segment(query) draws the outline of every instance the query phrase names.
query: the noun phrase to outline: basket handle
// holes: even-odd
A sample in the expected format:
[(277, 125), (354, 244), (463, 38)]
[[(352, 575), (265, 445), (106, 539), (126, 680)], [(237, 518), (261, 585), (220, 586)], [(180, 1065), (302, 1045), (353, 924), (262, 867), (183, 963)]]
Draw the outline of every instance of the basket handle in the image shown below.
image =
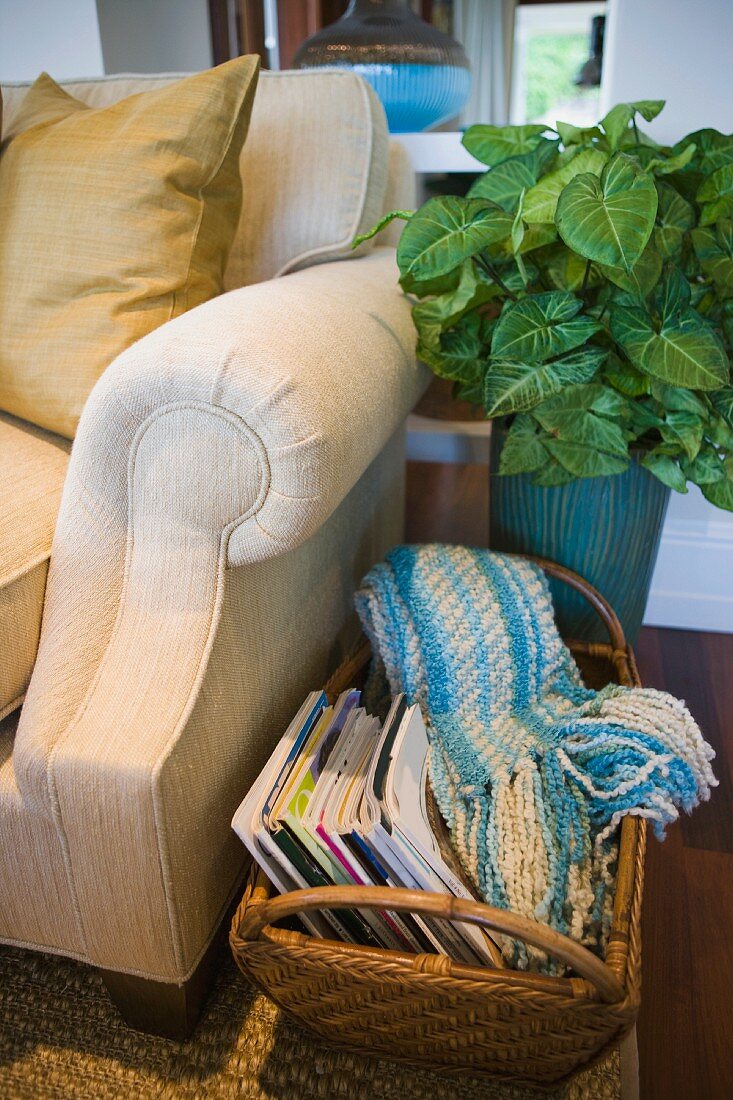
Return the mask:
[(308, 910), (351, 908), (417, 913), (454, 921), (464, 921), (523, 941), (546, 952), (564, 963), (594, 986), (603, 1002), (611, 1004), (621, 1002), (625, 996), (624, 987), (610, 967), (581, 945), (545, 925), (508, 911), (448, 895), (395, 887), (329, 886), (297, 890), (245, 906), (237, 930), (237, 936), (245, 942), (258, 939), (267, 925)]
[(568, 568), (538, 556), (525, 555), (529, 560), (533, 561), (541, 567), (546, 574), (562, 581), (579, 593), (590, 603), (603, 622), (608, 632), (613, 650), (627, 652), (627, 644), (620, 621), (612, 607), (600, 593), (588, 582), (581, 576)]

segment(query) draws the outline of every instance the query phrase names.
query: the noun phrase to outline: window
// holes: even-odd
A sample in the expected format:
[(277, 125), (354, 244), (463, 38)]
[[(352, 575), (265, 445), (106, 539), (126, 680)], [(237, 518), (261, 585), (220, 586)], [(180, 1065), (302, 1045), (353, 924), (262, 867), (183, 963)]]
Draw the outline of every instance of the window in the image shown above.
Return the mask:
[(579, 87), (576, 82), (581, 69), (591, 56), (591, 30), (593, 17), (606, 15), (606, 4), (601, 2), (543, 3), (518, 6), (516, 12), (511, 104), (511, 123), (542, 122), (552, 125), (559, 119), (580, 126), (591, 125), (598, 121), (600, 104), (600, 87)]

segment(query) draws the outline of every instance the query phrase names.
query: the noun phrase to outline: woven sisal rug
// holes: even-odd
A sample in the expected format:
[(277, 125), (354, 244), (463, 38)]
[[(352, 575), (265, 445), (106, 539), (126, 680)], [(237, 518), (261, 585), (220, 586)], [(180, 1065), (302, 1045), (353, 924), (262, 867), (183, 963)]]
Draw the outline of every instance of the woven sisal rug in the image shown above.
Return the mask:
[(255, 1100), (413, 1100), (600, 1100), (618, 1100), (620, 1093), (619, 1053), (553, 1092), (488, 1083), (466, 1075), (449, 1078), (409, 1066), (326, 1048), (286, 1018), (270, 1001), (247, 984), (229, 958), (224, 965), (202, 1021), (189, 1041), (181, 1045), (135, 1032), (123, 1024), (112, 1007), (99, 977), (89, 968), (69, 960), (0, 946), (0, 1099), (31, 1100), (90, 1098), (245, 1098)]

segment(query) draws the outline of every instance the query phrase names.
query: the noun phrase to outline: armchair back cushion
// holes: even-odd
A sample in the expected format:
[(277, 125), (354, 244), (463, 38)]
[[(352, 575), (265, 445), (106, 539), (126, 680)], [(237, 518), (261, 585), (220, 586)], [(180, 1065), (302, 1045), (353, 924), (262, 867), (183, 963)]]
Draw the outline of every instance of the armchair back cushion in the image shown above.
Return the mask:
[(0, 409), (71, 438), (94, 382), (121, 351), (171, 318), (222, 292), (225, 266), (239, 219), (242, 197), (239, 158), (248, 127), (259, 63), (256, 57), (244, 57), (184, 80), (95, 109), (69, 94), (43, 73), (30, 89), (7, 128), (0, 167)]
[[(316, 263), (351, 257), (371, 250), (371, 241), (355, 253), (350, 250), (354, 237), (375, 223), (383, 213), (389, 173), (389, 141), (384, 112), (374, 92), (362, 78), (347, 70), (260, 72), (248, 136), (239, 160), (244, 189), (241, 216), (224, 278), (225, 291), (263, 281)], [(182, 79), (181, 73), (156, 75), (122, 75), (63, 83), (65, 91), (92, 107), (105, 107), (133, 94), (162, 87)], [(28, 85), (10, 84), (2, 86), (5, 134), (12, 129)]]

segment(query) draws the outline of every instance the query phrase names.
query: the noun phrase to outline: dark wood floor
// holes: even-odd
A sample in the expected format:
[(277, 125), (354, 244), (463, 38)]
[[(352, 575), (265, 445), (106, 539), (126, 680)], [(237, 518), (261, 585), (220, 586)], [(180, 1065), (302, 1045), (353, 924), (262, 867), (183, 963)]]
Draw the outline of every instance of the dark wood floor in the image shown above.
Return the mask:
[[(644, 627), (636, 649), (641, 676), (645, 685), (665, 689), (684, 699), (716, 751), (715, 771), (720, 783), (710, 802), (671, 828), (663, 845), (649, 838), (643, 920), (643, 1004), (638, 1028), (641, 1100), (714, 1100), (733, 1097), (733, 636)], [(486, 546), (488, 523), (487, 473), (484, 467), (414, 463), (408, 464), (407, 537), (409, 541), (447, 541)]]

